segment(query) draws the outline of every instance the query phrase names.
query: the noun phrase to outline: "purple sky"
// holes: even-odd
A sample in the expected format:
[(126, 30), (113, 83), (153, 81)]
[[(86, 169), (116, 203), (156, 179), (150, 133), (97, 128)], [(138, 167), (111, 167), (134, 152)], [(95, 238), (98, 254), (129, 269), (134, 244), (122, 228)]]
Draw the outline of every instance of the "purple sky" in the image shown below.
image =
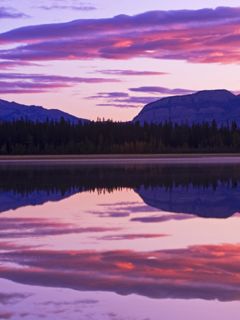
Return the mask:
[(91, 0), (87, 2), (75, 0), (20, 0), (1, 0), (0, 11), (0, 90), (1, 98), (22, 103), (42, 105), (48, 108), (58, 108), (81, 117), (93, 119), (100, 117), (122, 120), (128, 120), (134, 117), (146, 103), (167, 95), (184, 94), (204, 89), (225, 88), (234, 91), (239, 91), (240, 69), (239, 65), (240, 57), (240, 1), (224, 0), (220, 1), (200, 0), (193, 1), (171, 0), (165, 2), (153, 0), (144, 1), (126, 0), (119, 2), (108, 0)]

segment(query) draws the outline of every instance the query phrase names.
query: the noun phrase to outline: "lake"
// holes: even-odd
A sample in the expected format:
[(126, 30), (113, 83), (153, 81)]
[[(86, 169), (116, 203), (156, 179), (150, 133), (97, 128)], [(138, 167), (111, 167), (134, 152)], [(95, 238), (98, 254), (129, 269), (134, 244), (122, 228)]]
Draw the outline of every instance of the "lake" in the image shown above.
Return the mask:
[(146, 164), (120, 164), (103, 165), (41, 165), (0, 165), (0, 319), (42, 319), (134, 320), (239, 319), (240, 315), (240, 214), (240, 164)]

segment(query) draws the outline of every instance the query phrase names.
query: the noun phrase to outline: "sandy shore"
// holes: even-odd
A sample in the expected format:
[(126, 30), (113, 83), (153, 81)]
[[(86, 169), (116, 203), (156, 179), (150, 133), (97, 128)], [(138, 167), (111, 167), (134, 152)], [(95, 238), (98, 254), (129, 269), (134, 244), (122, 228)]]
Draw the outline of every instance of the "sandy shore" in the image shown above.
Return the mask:
[(0, 156), (0, 165), (91, 165), (136, 164), (240, 164), (240, 154), (186, 154), (182, 155), (178, 154), (163, 154), (159, 155), (62, 155), (26, 156)]

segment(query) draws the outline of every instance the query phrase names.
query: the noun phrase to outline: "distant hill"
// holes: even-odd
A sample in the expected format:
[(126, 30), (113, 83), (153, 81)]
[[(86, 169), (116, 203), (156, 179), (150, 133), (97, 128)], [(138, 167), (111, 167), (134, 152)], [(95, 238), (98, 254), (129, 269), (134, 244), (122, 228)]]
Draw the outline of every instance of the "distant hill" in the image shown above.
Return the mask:
[(88, 120), (79, 118), (64, 112), (56, 109), (52, 109), (48, 110), (40, 106), (35, 106), (33, 105), (29, 106), (21, 104), (14, 102), (10, 102), (0, 99), (0, 121), (9, 121), (9, 122), (22, 119), (37, 122), (44, 122), (48, 119), (49, 120), (60, 121), (62, 118), (73, 123), (83, 122), (90, 121)]
[(157, 124), (169, 121), (176, 123), (186, 123), (190, 124), (197, 123), (210, 122), (215, 119), (218, 125), (225, 124), (228, 122), (236, 121), (239, 126), (240, 124), (240, 96), (234, 94), (226, 90), (205, 90), (207, 91), (202, 91), (192, 94), (180, 96), (166, 97), (146, 105), (138, 115), (132, 120), (135, 122), (139, 121), (141, 124), (145, 123), (153, 123)]

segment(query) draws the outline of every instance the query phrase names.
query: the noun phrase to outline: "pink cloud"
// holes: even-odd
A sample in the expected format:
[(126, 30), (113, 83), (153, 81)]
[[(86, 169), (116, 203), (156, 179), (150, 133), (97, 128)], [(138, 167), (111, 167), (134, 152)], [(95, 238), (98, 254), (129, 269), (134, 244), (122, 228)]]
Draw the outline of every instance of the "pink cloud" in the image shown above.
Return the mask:
[(219, 7), (215, 9), (166, 11), (157, 11), (147, 12), (134, 16), (121, 15), (106, 19), (82, 19), (70, 22), (24, 27), (16, 29), (0, 34), (0, 44), (15, 44), (16, 48), (0, 50), (0, 59), (33, 61), (56, 60), (72, 60), (101, 58), (108, 59), (127, 59), (139, 57), (145, 57), (159, 59), (174, 59), (195, 62), (202, 62), (213, 63), (217, 62), (226, 63), (239, 62), (240, 58), (239, 50), (240, 38), (239, 26), (240, 22), (240, 8)]

